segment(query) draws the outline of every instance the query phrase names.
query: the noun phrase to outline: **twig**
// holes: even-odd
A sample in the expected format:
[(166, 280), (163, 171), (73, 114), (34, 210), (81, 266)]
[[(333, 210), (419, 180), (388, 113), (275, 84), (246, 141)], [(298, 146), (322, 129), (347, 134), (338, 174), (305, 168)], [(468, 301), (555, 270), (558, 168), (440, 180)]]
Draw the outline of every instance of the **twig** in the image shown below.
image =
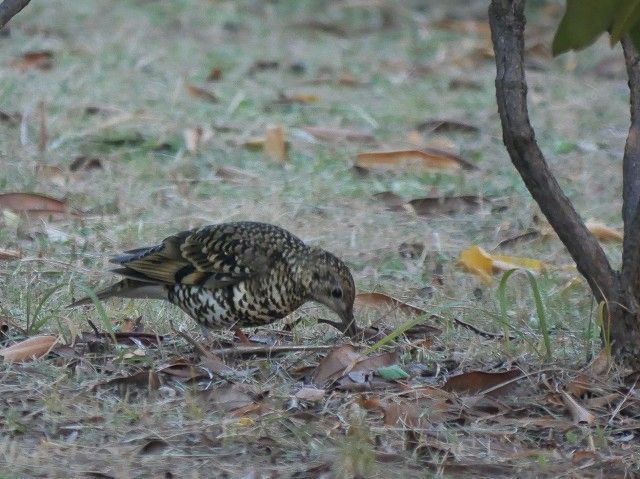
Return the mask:
[(597, 240), (587, 229), (569, 199), (565, 196), (550, 169), (535, 139), (535, 133), (529, 119), (527, 104), (527, 88), (524, 63), (524, 0), (492, 0), (489, 10), (489, 18), (497, 69), (495, 85), (498, 108), (501, 120), (504, 142), (512, 162), (520, 174), (527, 188), (545, 215), (576, 263), (578, 271), (585, 277), (593, 293), (599, 301), (605, 299), (611, 302), (617, 301), (617, 277)]
[[(488, 332), (476, 327), (457, 318), (453, 317), (453, 321), (460, 326), (469, 330), (483, 337), (490, 339), (503, 339), (505, 334), (499, 333), (494, 333)], [(517, 338), (514, 336), (509, 336), (509, 340), (514, 340)], [(437, 316), (436, 314), (431, 316)], [(442, 319), (444, 318), (438, 317)]]
[(263, 354), (270, 355), (289, 352), (303, 352), (326, 351), (336, 347), (331, 345), (284, 345), (280, 346), (276, 345), (260, 345), (258, 346), (240, 346), (211, 350), (210, 353), (219, 356), (247, 355), (256, 354)]
[(13, 17), (23, 9), (30, 3), (30, 0), (4, 0), (0, 5), (0, 30), (9, 22), (9, 20)]
[(213, 354), (192, 338), (187, 334), (179, 330), (174, 326), (172, 321), (170, 321), (170, 326), (173, 332), (182, 338), (190, 344), (203, 356), (210, 359), (216, 359)]

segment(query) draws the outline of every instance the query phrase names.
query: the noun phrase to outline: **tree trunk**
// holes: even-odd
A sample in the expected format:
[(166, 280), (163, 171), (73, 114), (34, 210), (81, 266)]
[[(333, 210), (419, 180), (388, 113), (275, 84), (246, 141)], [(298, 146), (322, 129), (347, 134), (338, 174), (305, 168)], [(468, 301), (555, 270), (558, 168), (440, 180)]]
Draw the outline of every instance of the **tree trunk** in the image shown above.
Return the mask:
[(623, 43), (631, 93), (631, 126), (624, 155), (624, 193), (623, 214), (625, 225), (623, 252), (623, 267), (620, 273), (612, 269), (604, 252), (596, 239), (587, 229), (570, 201), (562, 191), (537, 144), (534, 131), (529, 119), (527, 105), (527, 87), (524, 64), (524, 12), (525, 0), (492, 0), (489, 10), (489, 17), (497, 69), (496, 80), (496, 96), (502, 127), (504, 142), (512, 162), (520, 174), (527, 188), (576, 263), (578, 271), (585, 277), (597, 301), (606, 303), (606, 316), (602, 339), (610, 339), (614, 355), (625, 364), (640, 368), (640, 131), (640, 60), (631, 42), (625, 39)]

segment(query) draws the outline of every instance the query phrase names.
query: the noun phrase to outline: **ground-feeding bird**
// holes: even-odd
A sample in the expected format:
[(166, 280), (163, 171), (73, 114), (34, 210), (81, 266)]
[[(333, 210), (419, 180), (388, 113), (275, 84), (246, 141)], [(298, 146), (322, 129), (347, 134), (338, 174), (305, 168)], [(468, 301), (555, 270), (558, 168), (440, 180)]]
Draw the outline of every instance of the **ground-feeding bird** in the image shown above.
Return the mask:
[[(230, 222), (203, 227), (178, 233), (163, 240), (161, 244), (131, 250), (111, 258), (110, 262), (121, 266), (111, 271), (126, 278), (97, 293), (100, 300), (112, 297), (165, 299), (178, 306), (202, 325), (209, 328), (229, 328), (248, 327), (268, 324), (286, 316), (308, 301), (316, 301), (333, 310), (341, 319), (341, 323), (331, 323), (352, 337), (357, 331), (353, 316), (353, 306), (355, 295), (354, 281), (348, 267), (334, 255), (317, 247), (309, 246), (289, 232), (275, 225), (256, 222)], [(69, 305), (74, 306), (92, 303), (90, 298), (84, 298)]]

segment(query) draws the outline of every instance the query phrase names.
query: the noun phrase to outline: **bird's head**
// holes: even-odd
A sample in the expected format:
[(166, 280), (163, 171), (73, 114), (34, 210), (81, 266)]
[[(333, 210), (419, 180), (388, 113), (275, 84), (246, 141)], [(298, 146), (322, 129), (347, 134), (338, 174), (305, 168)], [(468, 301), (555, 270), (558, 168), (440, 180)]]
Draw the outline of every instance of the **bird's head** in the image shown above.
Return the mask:
[(354, 336), (357, 331), (353, 313), (353, 307), (355, 296), (355, 284), (349, 269), (345, 263), (330, 253), (320, 249), (313, 248), (306, 262), (306, 274), (310, 299), (327, 306), (341, 318), (342, 324), (339, 328), (347, 335)]

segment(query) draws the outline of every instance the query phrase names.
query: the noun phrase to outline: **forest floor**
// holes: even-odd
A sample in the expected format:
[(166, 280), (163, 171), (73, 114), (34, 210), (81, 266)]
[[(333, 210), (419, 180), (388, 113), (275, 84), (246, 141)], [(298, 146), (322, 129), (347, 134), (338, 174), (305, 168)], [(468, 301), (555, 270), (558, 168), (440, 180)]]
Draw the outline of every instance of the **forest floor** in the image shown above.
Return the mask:
[[(601, 314), (562, 244), (545, 223), (508, 158), (501, 137), (493, 86), (495, 73), (484, 1), (468, 2), (458, 9), (444, 2), (330, 2), (182, 1), (34, 2), (10, 22), (10, 34), (0, 38), (0, 193), (30, 193), (0, 201), (0, 321), (3, 347), (34, 336), (35, 348), (54, 340), (52, 350), (33, 361), (5, 359), (0, 365), (0, 478), (45, 477), (335, 478), (350, 477), (638, 477), (640, 473), (640, 401), (635, 376), (609, 363), (600, 341)], [(151, 300), (108, 300), (103, 306), (68, 309), (66, 304), (115, 279), (108, 271), (109, 254), (156, 243), (176, 231), (236, 219), (275, 223), (344, 259), (351, 268), (360, 294), (355, 317), (362, 328), (378, 327), (377, 340), (350, 340), (317, 319), (335, 319), (327, 309), (309, 303), (285, 320), (240, 335), (218, 330), (205, 339), (194, 321), (170, 304)], [(565, 192), (583, 217), (614, 229), (601, 237), (613, 265), (620, 263), (621, 159), (628, 127), (628, 93), (621, 50), (601, 41), (588, 51), (551, 58), (548, 47), (562, 12), (557, 2), (531, 5), (527, 35), (529, 104), (538, 140)], [(460, 266), (460, 254), (475, 244), (489, 253), (528, 258), (524, 263), (499, 256), (481, 276)], [(398, 162), (399, 154), (382, 155), (386, 168), (372, 167), (363, 151), (427, 150), (430, 162)], [(534, 271), (502, 276), (514, 261)], [(37, 193), (51, 197), (42, 210)], [(288, 148), (281, 155), (280, 130)]]

